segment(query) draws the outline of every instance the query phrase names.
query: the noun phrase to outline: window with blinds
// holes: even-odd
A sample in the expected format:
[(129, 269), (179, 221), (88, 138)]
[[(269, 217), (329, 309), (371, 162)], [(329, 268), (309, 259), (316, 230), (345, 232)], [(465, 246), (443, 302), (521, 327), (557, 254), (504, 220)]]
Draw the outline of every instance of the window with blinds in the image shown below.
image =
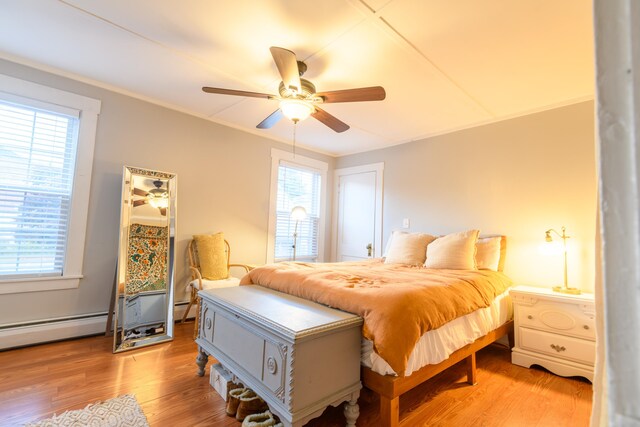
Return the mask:
[[(287, 261), (293, 259), (294, 234), (297, 230), (295, 261), (316, 261), (318, 257), (321, 192), (322, 179), (319, 171), (301, 166), (281, 161), (278, 168), (276, 206), (275, 245), (274, 261)], [(296, 220), (291, 217), (291, 210), (297, 206), (302, 206), (306, 211), (306, 218), (298, 222), (296, 231)]]
[(0, 100), (0, 200), (0, 279), (57, 276), (62, 276), (65, 260), (77, 146), (79, 120), (76, 116)]

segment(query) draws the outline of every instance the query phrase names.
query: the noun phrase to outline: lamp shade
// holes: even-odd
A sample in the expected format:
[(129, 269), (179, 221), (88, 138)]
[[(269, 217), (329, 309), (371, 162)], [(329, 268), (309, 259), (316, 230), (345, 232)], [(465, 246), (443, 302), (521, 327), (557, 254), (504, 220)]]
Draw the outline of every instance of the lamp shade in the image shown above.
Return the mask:
[(312, 104), (306, 101), (298, 99), (285, 99), (280, 102), (280, 108), (285, 117), (295, 122), (299, 121), (304, 120), (310, 116), (314, 112), (314, 108)]
[(296, 206), (292, 209), (291, 214), (291, 218), (297, 221), (301, 221), (307, 218), (307, 213), (304, 207), (300, 206)]

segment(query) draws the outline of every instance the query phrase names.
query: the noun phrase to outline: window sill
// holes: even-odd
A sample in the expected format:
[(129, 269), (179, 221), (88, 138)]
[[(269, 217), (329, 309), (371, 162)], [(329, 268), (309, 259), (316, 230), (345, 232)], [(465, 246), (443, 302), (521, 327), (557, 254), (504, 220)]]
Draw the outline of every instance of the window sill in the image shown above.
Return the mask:
[(71, 276), (55, 277), (30, 278), (24, 279), (16, 279), (0, 280), (0, 294), (12, 294), (44, 291), (70, 289), (78, 288), (80, 280), (83, 276), (81, 275), (69, 275)]

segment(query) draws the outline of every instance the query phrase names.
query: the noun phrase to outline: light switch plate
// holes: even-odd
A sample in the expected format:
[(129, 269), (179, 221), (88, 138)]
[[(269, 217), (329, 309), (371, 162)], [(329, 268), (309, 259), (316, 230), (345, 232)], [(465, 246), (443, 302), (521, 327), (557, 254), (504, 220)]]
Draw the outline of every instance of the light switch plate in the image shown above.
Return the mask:
[(402, 227), (407, 229), (410, 228), (410, 219), (408, 218), (404, 218), (402, 223)]

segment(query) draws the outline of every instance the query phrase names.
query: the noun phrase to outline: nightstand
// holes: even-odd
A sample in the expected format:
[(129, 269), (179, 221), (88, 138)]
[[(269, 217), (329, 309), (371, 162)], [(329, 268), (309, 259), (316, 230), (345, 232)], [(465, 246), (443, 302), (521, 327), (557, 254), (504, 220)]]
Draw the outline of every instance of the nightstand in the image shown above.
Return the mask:
[(550, 289), (525, 286), (517, 286), (510, 291), (514, 307), (515, 335), (515, 346), (512, 350), (512, 363), (526, 367), (537, 364), (560, 376), (582, 376), (593, 382), (593, 371), (595, 360), (595, 307), (593, 294), (572, 295), (554, 292)]

